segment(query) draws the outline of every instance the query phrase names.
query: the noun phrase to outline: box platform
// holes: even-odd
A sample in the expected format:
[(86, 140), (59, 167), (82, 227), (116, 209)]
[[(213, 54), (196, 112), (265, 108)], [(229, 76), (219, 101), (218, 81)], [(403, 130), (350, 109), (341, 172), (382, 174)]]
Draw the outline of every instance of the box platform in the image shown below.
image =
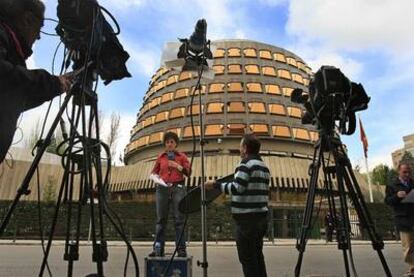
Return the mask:
[(170, 268), (166, 275), (162, 275), (169, 263), (172, 255), (167, 255), (163, 257), (145, 257), (145, 277), (192, 277), (192, 262), (193, 256), (183, 257), (175, 257), (171, 264)]

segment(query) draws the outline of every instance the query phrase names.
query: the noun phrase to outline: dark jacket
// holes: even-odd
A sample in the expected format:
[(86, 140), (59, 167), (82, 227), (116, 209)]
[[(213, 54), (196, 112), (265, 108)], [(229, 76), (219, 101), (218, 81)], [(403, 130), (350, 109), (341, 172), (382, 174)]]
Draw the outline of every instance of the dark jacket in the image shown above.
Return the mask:
[(408, 194), (414, 187), (414, 181), (412, 180), (409, 181), (409, 185), (408, 187), (402, 184), (398, 177), (391, 185), (387, 185), (386, 192), (385, 203), (393, 207), (395, 223), (398, 230), (403, 231), (407, 231), (411, 230), (414, 226), (414, 204), (410, 203), (401, 203), (402, 198), (397, 197), (397, 191), (404, 191)]
[(17, 121), (22, 112), (40, 105), (45, 102), (50, 100), (61, 93), (61, 89), (59, 79), (44, 70), (27, 70), (25, 61), (31, 54), (31, 49), (27, 46), (25, 42), (13, 28), (0, 19), (0, 163), (3, 161), (11, 144), (16, 128)]

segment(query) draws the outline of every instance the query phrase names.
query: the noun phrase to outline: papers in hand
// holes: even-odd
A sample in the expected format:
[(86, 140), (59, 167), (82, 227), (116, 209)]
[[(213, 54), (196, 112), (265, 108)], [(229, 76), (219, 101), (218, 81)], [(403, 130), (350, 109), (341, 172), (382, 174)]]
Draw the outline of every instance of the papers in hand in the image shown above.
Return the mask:
[(401, 202), (404, 203), (414, 203), (414, 190), (411, 190)]
[(164, 180), (160, 178), (160, 176), (155, 174), (151, 174), (150, 176), (150, 180), (154, 181), (156, 184), (161, 185), (167, 187), (169, 186), (164, 182)]

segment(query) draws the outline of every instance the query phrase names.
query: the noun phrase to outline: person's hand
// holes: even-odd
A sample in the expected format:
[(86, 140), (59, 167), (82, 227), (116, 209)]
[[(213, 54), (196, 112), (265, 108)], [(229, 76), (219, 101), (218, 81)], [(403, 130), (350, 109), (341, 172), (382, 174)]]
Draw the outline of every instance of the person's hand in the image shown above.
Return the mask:
[(398, 191), (397, 193), (397, 197), (401, 198), (405, 198), (407, 194), (406, 193), (405, 191)]
[(183, 169), (183, 167), (181, 165), (174, 161), (170, 160), (168, 162), (168, 166), (174, 168), (179, 169), (177, 170), (182, 171)]
[(60, 83), (61, 87), (61, 91), (64, 92), (68, 92), (71, 87), (73, 81), (74, 75), (71, 73), (68, 73), (58, 76)]
[(215, 188), (215, 186), (216, 182), (213, 180), (208, 180), (204, 185), (205, 189), (207, 190), (211, 190)]

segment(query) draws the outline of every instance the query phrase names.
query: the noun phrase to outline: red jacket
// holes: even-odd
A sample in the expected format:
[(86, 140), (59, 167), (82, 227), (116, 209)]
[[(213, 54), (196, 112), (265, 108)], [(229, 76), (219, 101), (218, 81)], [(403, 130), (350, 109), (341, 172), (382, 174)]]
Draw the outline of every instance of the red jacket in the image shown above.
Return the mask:
[(191, 172), (191, 166), (187, 156), (183, 153), (175, 151), (175, 157), (174, 161), (183, 167), (182, 173), (176, 168), (168, 166), (168, 156), (166, 152), (161, 153), (157, 158), (155, 165), (151, 173), (159, 175), (166, 183), (178, 183), (184, 181), (184, 175), (189, 176)]

